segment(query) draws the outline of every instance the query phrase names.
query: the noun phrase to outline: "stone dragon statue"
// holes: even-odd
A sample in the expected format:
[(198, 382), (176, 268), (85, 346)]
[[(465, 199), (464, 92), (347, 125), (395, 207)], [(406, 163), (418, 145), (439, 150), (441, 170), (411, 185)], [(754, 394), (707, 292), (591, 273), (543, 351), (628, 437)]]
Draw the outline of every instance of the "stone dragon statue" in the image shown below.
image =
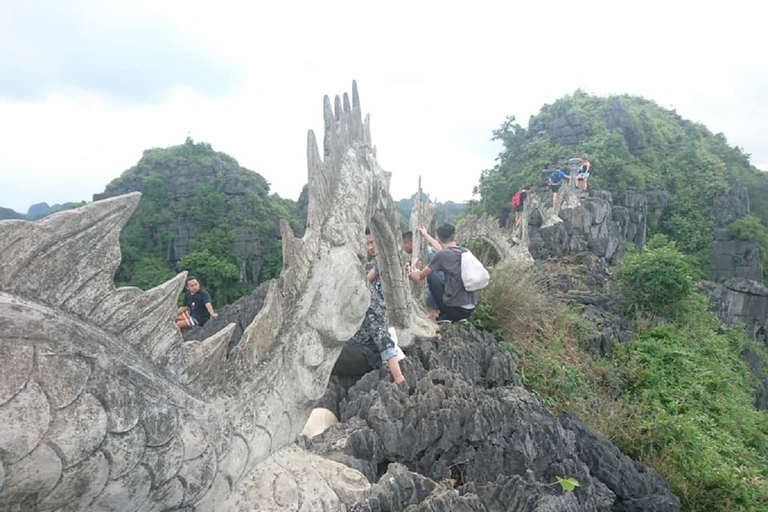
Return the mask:
[[(367, 118), (363, 121), (355, 83), (351, 97), (324, 98), (324, 133), (322, 158), (313, 132), (308, 133), (309, 204), (306, 233), (296, 239), (287, 223), (281, 222), (284, 266), (279, 279), (272, 281), (263, 307), (230, 354), (226, 351), (233, 324), (205, 340), (184, 343), (172, 319), (187, 274), (183, 273), (147, 292), (133, 287), (116, 288), (112, 280), (120, 261), (119, 234), (140, 199), (139, 192), (104, 200), (33, 222), (10, 220), (0, 224), (0, 510), (231, 511), (272, 503), (275, 510), (316, 510), (339, 502), (353, 503), (369, 485), (358, 472), (297, 450), (293, 445), (316, 399), (322, 394), (338, 353), (362, 322), (369, 300), (363, 273), (364, 229), (369, 225), (376, 240), (390, 322), (404, 347), (418, 336), (434, 336), (434, 330), (414, 305), (404, 270), (399, 227), (389, 188), (389, 175), (378, 165)], [(315, 483), (306, 481), (312, 471), (320, 477)], [(301, 486), (317, 489), (308, 495)]]

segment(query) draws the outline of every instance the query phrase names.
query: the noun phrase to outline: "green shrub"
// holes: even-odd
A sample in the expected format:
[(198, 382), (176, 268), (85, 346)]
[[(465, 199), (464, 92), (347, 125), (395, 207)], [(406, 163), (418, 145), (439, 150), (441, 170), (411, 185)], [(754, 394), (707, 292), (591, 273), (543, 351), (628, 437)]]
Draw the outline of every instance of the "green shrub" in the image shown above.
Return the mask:
[(623, 264), (616, 271), (619, 289), (623, 296), (626, 304), (637, 312), (670, 317), (676, 314), (683, 300), (691, 296), (694, 289), (693, 273), (687, 258), (671, 244), (653, 249), (647, 249), (643, 253), (627, 255)]
[(745, 340), (736, 330), (717, 335), (720, 323), (705, 312), (706, 300), (696, 300), (697, 307), (687, 313), (685, 325), (670, 324), (641, 331), (635, 341), (617, 347), (610, 358), (626, 386), (620, 401), (629, 419), (620, 430), (615, 430), (612, 439), (627, 455), (653, 467), (668, 481), (673, 492), (681, 498), (682, 510), (740, 512), (768, 510), (768, 438), (768, 415), (753, 408), (754, 378), (738, 357)]

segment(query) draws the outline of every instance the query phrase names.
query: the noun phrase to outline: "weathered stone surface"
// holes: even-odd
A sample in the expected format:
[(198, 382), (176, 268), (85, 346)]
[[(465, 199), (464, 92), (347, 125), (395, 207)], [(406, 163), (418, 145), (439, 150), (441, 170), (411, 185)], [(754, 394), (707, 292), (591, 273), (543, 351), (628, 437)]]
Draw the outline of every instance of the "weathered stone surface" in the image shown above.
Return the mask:
[(755, 340), (764, 341), (768, 330), (768, 288), (759, 282), (736, 278), (731, 278), (720, 284), (709, 281), (703, 281), (698, 284), (699, 289), (709, 297), (710, 307), (724, 324), (731, 325), (743, 324), (746, 328), (747, 334)]
[[(269, 460), (250, 476), (242, 494), (233, 508), (233, 512), (244, 512), (257, 509), (262, 512), (281, 512), (290, 511), (313, 512), (319, 510), (348, 510), (352, 504), (363, 499), (371, 486), (366, 479), (359, 473), (345, 466), (296, 448), (285, 448), (272, 456)], [(311, 493), (306, 492), (311, 489)]]
[(238, 482), (243, 473), (248, 459), (248, 446), (244, 439), (239, 437), (235, 437), (228, 453), (223, 458), (220, 463), (221, 469), (221, 474), (232, 482)]
[(182, 505), (194, 505), (198, 500), (204, 496), (216, 476), (217, 468), (215, 454), (209, 446), (198, 458), (182, 463), (178, 473), (179, 478), (185, 483), (185, 491)]
[(141, 417), (143, 406), (138, 390), (130, 383), (117, 379), (104, 379), (99, 389), (100, 393), (100, 398), (107, 408), (108, 428), (110, 432), (120, 433), (132, 430), (138, 423)]
[(177, 432), (179, 428), (176, 409), (166, 403), (146, 403), (141, 410), (141, 422), (146, 434), (147, 440), (147, 445), (154, 447), (165, 445)]
[(54, 450), (46, 444), (40, 444), (33, 452), (10, 467), (8, 472), (8, 476), (3, 483), (0, 477), (0, 492), (0, 509), (4, 510), (14, 504), (22, 503), (29, 495), (44, 496), (54, 488), (62, 473), (62, 464), (61, 460)]
[(92, 506), (94, 510), (102, 510), (126, 512), (135, 512), (144, 502), (147, 498), (152, 483), (150, 474), (144, 466), (139, 465), (134, 467), (129, 473), (115, 480), (111, 480), (105, 487), (94, 502)]
[(151, 447), (146, 448), (142, 457), (142, 462), (153, 469), (153, 476), (155, 485), (163, 484), (178, 474), (180, 468), (182, 464), (183, 450), (183, 445), (179, 439), (174, 437), (165, 446)]
[(140, 461), (144, 453), (146, 445), (146, 436), (143, 427), (139, 425), (130, 431), (123, 433), (108, 433), (105, 440), (101, 448), (111, 463), (110, 472), (110, 478), (113, 480), (120, 478), (133, 469)]
[(184, 497), (184, 486), (178, 477), (170, 480), (158, 486), (151, 491), (149, 496), (140, 510), (143, 512), (158, 512), (164, 510), (176, 510), (181, 504)]
[(7, 372), (0, 381), (0, 407), (11, 399), (22, 389), (28, 378), (32, 368), (34, 350), (32, 346), (28, 345), (0, 345), (0, 360), (6, 361), (6, 365), (3, 372)]
[(541, 119), (537, 118), (529, 128), (528, 133), (531, 138), (545, 135), (549, 137), (553, 144), (571, 147), (575, 147), (588, 137), (588, 133), (579, 115), (574, 112), (569, 112), (564, 115), (554, 118), (548, 123), (544, 123)]
[(33, 381), (29, 381), (24, 388), (9, 401), (0, 407), (0, 452), (4, 461), (13, 464), (29, 454), (34, 450), (48, 429), (50, 421), (50, 409), (47, 399), (39, 385)]
[(85, 393), (69, 406), (56, 412), (53, 417), (51, 428), (47, 436), (48, 440), (57, 447), (62, 456), (65, 469), (71, 467), (91, 455), (102, 442), (106, 436), (107, 420), (106, 413), (97, 399), (89, 393)]
[(89, 510), (90, 506), (105, 486), (108, 480), (109, 472), (108, 462), (101, 452), (97, 451), (90, 457), (77, 465), (63, 471), (61, 478), (51, 493), (41, 500), (39, 511), (53, 511), (61, 509), (82, 510)]
[(194, 459), (200, 456), (204, 452), (208, 445), (206, 433), (200, 425), (193, 421), (185, 421), (182, 426), (180, 436), (183, 446), (183, 452), (182, 461), (186, 461)]
[(711, 214), (714, 218), (718, 228), (724, 228), (734, 221), (747, 215), (750, 211), (750, 200), (747, 188), (741, 184), (739, 180), (733, 175), (725, 176), (730, 186), (729, 194), (718, 196), (714, 199), (711, 210)]
[(734, 239), (725, 228), (716, 230), (708, 279), (715, 282), (722, 282), (734, 277), (761, 282), (763, 277), (763, 268), (758, 245), (754, 242), (742, 241)]
[(38, 355), (38, 365), (35, 379), (45, 392), (51, 401), (53, 407), (60, 409), (72, 404), (80, 395), (85, 386), (90, 373), (90, 369), (87, 362), (81, 358), (65, 356), (41, 351)]

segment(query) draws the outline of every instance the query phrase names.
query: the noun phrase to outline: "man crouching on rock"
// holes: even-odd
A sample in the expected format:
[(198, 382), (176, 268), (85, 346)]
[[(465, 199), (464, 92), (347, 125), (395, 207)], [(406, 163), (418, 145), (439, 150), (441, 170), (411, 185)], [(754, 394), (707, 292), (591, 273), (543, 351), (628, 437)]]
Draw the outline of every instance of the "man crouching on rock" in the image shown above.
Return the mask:
[[(418, 281), (428, 278), (428, 286), (438, 306), (440, 313), (437, 319), (438, 323), (464, 320), (469, 318), (478, 302), (477, 293), (468, 291), (464, 287), (461, 272), (461, 254), (468, 249), (458, 246), (455, 227), (449, 223), (438, 227), (437, 234), (443, 249), (437, 252), (430, 262), (428, 266), (421, 270), (411, 267), (407, 268), (408, 278), (413, 281)], [(445, 276), (444, 281), (434, 278), (436, 271), (444, 271)]]

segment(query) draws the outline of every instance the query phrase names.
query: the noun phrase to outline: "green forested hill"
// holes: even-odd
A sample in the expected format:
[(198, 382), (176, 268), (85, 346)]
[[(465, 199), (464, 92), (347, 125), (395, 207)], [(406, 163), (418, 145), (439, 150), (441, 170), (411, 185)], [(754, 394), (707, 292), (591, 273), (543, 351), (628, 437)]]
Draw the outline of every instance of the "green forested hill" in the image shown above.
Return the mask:
[(504, 144), (497, 166), (483, 172), (477, 190), (481, 196), (478, 209), (505, 218), (510, 198), (522, 184), (544, 185), (542, 170), (566, 162), (569, 158), (586, 154), (591, 162), (590, 188), (603, 188), (618, 194), (630, 188), (640, 191), (652, 188), (667, 191), (670, 201), (657, 226), (649, 226), (649, 236), (659, 232), (671, 237), (684, 252), (707, 258), (715, 226), (711, 214), (714, 198), (729, 191), (730, 186), (726, 178), (730, 173), (749, 189), (752, 212), (756, 218), (750, 225), (752, 232), (745, 236), (764, 237), (768, 219), (768, 175), (751, 165), (748, 157), (740, 148), (730, 146), (723, 134), (712, 134), (705, 126), (684, 119), (674, 111), (665, 109), (646, 99), (627, 95), (598, 97), (577, 91), (541, 108), (538, 114), (531, 117), (528, 128), (522, 128), (511, 115), (493, 135)]
[[(465, 203), (456, 203), (451, 200), (446, 202), (440, 202), (436, 203), (436, 217), (435, 221), (438, 226), (445, 223), (454, 223), (456, 218), (468, 207)], [(405, 231), (409, 230), (410, 217), (414, 202), (416, 198), (416, 194), (408, 198), (395, 201), (395, 205), (400, 217), (401, 228)], [(422, 195), (424, 202), (429, 198), (427, 194)]]
[(98, 199), (134, 191), (142, 191), (142, 199), (121, 235), (122, 262), (115, 279), (118, 285), (134, 285), (145, 289), (159, 284), (182, 269), (200, 277), (205, 288), (212, 292), (217, 307), (226, 304), (248, 293), (256, 284), (279, 274), (281, 267), (281, 250), (277, 218), (286, 218), (296, 230), (304, 229), (297, 215), (297, 203), (269, 193), (269, 185), (261, 175), (241, 167), (233, 157), (213, 150), (210, 144), (187, 140), (183, 145), (146, 150), (138, 163), (109, 184), (104, 193), (93, 198)]

